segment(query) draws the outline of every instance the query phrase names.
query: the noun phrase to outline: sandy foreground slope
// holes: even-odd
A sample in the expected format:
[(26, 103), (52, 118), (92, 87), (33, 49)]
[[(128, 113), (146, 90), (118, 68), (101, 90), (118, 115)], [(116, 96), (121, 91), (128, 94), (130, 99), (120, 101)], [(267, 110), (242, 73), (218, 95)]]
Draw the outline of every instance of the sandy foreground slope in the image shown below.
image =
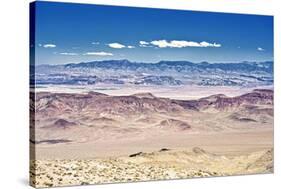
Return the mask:
[(38, 93), (33, 107), (36, 111), (34, 133), (31, 133), (31, 185), (39, 187), (73, 185), (103, 183), (139, 181), (167, 179), (172, 179), (245, 174), (268, 173), (273, 172), (273, 90), (257, 90), (250, 93), (235, 97), (230, 97), (220, 94), (194, 100), (175, 100), (164, 98), (158, 98), (149, 93), (144, 93), (127, 96), (115, 97), (99, 93), (77, 94)]
[(180, 134), (173, 136), (164, 136), (147, 140), (124, 140), (82, 144), (57, 144), (52, 146), (48, 145), (36, 147), (38, 156), (36, 161), (31, 161), (31, 184), (38, 187), (107, 183), (173, 179), (177, 179), (203, 177), (222, 176), (248, 174), (273, 173), (273, 151), (272, 130), (261, 130), (257, 132), (231, 133), (224, 133), (209, 135), (193, 135), (189, 136)]
[(185, 151), (162, 149), (156, 152), (146, 153), (139, 152), (128, 156), (124, 156), (108, 158), (82, 159), (48, 160), (37, 160), (31, 162), (31, 184), (37, 187), (92, 184), (121, 182), (144, 181), (152, 180), (175, 179), (203, 177), (237, 175), (244, 174), (273, 173), (273, 149), (254, 152), (243, 155), (218, 155), (204, 151), (203, 149), (195, 147), (190, 151)]

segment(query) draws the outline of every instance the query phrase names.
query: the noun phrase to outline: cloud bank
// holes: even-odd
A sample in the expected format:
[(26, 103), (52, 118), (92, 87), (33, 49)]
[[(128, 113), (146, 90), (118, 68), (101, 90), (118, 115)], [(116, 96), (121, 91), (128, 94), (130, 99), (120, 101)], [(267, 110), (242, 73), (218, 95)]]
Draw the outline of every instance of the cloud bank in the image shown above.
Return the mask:
[(180, 40), (173, 40), (169, 41), (165, 40), (153, 40), (155, 41), (151, 41), (149, 44), (153, 45), (159, 48), (177, 48), (194, 47), (213, 47), (217, 48), (222, 46), (221, 44), (215, 43), (210, 43), (205, 41), (199, 42), (190, 41)]

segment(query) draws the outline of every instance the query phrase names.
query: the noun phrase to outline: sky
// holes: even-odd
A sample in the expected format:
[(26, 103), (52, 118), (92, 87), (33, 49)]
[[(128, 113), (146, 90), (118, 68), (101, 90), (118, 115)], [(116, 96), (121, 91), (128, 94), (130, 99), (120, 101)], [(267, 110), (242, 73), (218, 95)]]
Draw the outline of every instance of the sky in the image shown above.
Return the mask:
[(158, 9), (108, 6), (68, 3), (61, 3), (37, 1), (35, 5), (36, 9), (35, 18), (35, 39), (34, 44), (36, 55), (36, 64), (58, 64), (75, 63), (99, 60), (127, 59), (136, 62), (145, 62), (152, 63), (164, 60), (183, 60), (195, 62), (223, 62), (262, 61), (273, 60), (273, 16), (267, 16), (238, 14), (203, 12), (193, 11)]

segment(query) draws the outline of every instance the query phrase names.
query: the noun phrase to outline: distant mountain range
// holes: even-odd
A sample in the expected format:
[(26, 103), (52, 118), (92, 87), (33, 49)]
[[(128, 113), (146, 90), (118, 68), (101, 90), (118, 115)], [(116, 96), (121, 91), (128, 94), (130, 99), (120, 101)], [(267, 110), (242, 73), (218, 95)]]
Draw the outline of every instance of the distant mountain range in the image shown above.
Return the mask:
[(73, 63), (61, 65), (38, 65), (35, 69), (35, 76), (36, 84), (78, 85), (93, 85), (99, 83), (123, 85), (123, 84), (142, 85), (167, 85), (171, 86), (180, 85), (192, 85), (215, 86), (242, 86), (246, 87), (251, 86), (256, 86), (273, 85), (273, 61), (259, 62), (222, 63), (207, 63), (209, 62), (194, 63), (187, 61), (161, 61), (157, 63), (150, 63), (132, 62), (128, 60), (106, 60), (104, 61), (97, 61), (77, 63)]

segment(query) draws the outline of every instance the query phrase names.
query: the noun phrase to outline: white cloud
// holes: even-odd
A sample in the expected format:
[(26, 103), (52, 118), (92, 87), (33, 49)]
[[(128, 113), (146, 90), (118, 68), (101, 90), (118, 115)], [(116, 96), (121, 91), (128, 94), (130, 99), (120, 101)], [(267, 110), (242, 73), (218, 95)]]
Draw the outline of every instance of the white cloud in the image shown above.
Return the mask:
[(122, 44), (118, 43), (111, 43), (107, 45), (112, 48), (122, 49), (120, 48), (126, 48), (126, 46)]
[(139, 41), (139, 44), (142, 45), (149, 45), (149, 42), (143, 41)]
[(200, 47), (221, 47), (221, 44), (213, 43), (209, 43), (205, 41), (204, 41), (200, 43)]
[(142, 47), (153, 47), (149, 45), (151, 44), (150, 43), (145, 41), (139, 41), (139, 46)]
[(67, 52), (58, 53), (61, 55), (71, 56), (75, 56), (79, 54), (75, 53)]
[(150, 43), (155, 46), (158, 46), (159, 48), (174, 47), (175, 43), (174, 45), (172, 44), (171, 44), (165, 40), (154, 40), (156, 41), (151, 41)]
[(83, 55), (96, 56), (113, 56), (113, 54), (108, 52), (105, 52), (101, 51), (103, 52), (88, 52), (83, 54)]
[(111, 43), (106, 45), (110, 46), (108, 47), (119, 49), (126, 48), (130, 49), (135, 48), (135, 46), (129, 45), (128, 46), (118, 43)]
[(258, 47), (257, 50), (260, 51), (264, 51), (266, 50), (260, 47)]
[(193, 47), (221, 47), (221, 44), (215, 43), (210, 43), (205, 41), (199, 42), (190, 41), (180, 40), (173, 40), (169, 41), (165, 40), (154, 40), (149, 43), (160, 48), (168, 48), (166, 47), (175, 48)]
[(99, 45), (101, 43), (97, 42), (92, 42), (93, 45)]
[(43, 47), (46, 48), (55, 48), (57, 46), (54, 44), (44, 44)]

